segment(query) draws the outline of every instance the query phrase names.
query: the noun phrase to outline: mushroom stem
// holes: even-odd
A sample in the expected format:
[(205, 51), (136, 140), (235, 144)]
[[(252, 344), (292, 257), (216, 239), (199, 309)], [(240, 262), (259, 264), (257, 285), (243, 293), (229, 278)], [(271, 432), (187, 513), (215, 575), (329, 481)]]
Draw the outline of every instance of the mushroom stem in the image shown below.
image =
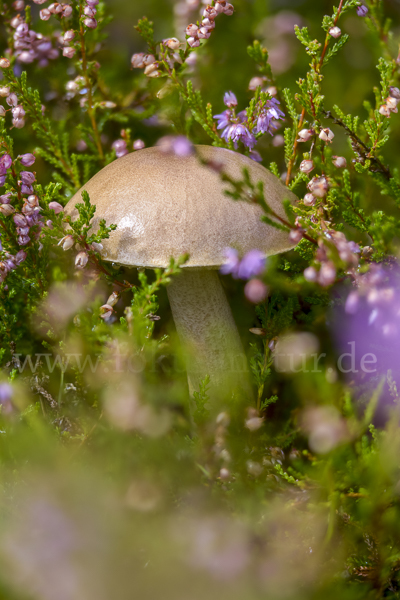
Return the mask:
[(177, 331), (185, 350), (190, 395), (199, 390), (199, 386), (206, 376), (210, 377), (209, 397), (212, 404), (219, 403), (235, 391), (240, 390), (250, 396), (252, 395), (247, 362), (238, 332), (217, 271), (200, 269), (183, 269), (167, 288), (168, 295)]

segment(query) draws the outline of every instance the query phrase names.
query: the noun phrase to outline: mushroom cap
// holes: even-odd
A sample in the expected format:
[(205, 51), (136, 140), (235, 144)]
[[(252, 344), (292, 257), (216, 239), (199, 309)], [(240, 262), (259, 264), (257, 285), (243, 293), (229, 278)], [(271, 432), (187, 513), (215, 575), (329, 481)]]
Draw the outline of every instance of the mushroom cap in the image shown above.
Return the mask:
[[(287, 233), (261, 222), (263, 211), (259, 205), (241, 201), (235, 201), (223, 193), (231, 187), (223, 181), (215, 170), (201, 164), (196, 156), (181, 157), (164, 153), (156, 146), (126, 155), (106, 166), (84, 185), (66, 205), (65, 212), (73, 217), (78, 215), (75, 204), (82, 201), (81, 192), (85, 189), (89, 194), (91, 203), (96, 205), (96, 211), (93, 221), (93, 231), (97, 230), (100, 219), (105, 219), (108, 225), (117, 224), (117, 229), (103, 242), (102, 259), (123, 265), (152, 268), (168, 266), (171, 257), (177, 258), (187, 252), (191, 256), (184, 267), (201, 268), (218, 268), (225, 262), (224, 249), (231, 246), (243, 253), (256, 248), (269, 255), (286, 251), (293, 247)], [(223, 171), (236, 180), (243, 179), (243, 168), (248, 168), (252, 183), (263, 182), (265, 198), (273, 210), (281, 216), (285, 217), (282, 201), (287, 197), (292, 201), (297, 198), (267, 169), (245, 156), (227, 149), (208, 146), (196, 146), (196, 150), (202, 159), (222, 164)]]

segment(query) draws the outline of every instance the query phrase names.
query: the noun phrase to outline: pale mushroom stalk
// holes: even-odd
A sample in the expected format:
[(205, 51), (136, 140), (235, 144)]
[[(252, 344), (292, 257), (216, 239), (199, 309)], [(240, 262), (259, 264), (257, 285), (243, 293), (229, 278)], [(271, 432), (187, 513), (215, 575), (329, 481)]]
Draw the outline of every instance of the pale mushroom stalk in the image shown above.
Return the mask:
[(177, 331), (187, 354), (186, 364), (190, 396), (199, 389), (201, 383), (208, 374), (211, 382), (207, 393), (212, 400), (220, 400), (240, 390), (250, 396), (251, 392), (247, 362), (238, 331), (218, 275), (217, 271), (202, 269), (183, 269), (181, 274), (175, 277), (167, 288), (168, 297)]

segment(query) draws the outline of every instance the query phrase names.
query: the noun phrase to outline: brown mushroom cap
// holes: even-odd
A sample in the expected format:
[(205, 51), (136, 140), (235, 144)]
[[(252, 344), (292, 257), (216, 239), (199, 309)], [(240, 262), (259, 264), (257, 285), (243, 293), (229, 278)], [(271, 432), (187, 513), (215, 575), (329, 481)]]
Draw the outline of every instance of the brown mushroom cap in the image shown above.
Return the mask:
[[(261, 222), (262, 210), (260, 206), (241, 201), (234, 201), (223, 193), (231, 187), (222, 182), (218, 173), (200, 163), (196, 156), (182, 157), (162, 153), (159, 148), (153, 147), (129, 154), (111, 163), (99, 172), (75, 194), (66, 206), (65, 213), (73, 216), (77, 214), (75, 204), (81, 201), (81, 191), (86, 189), (95, 208), (94, 231), (100, 219), (106, 219), (107, 225), (118, 224), (117, 228), (103, 244), (102, 256), (105, 260), (128, 266), (138, 266), (151, 268), (168, 266), (170, 258), (189, 253), (190, 258), (184, 267), (219, 268), (224, 262), (223, 250), (227, 247), (233, 247), (244, 253), (255, 248), (269, 255), (286, 251), (293, 247), (288, 238), (288, 234)], [(197, 146), (196, 150), (203, 159), (223, 164), (223, 171), (236, 180), (243, 179), (243, 167), (248, 168), (252, 183), (263, 182), (265, 198), (273, 210), (285, 218), (282, 202), (286, 197), (294, 201), (295, 197), (271, 172), (247, 157), (226, 149), (209, 146)]]

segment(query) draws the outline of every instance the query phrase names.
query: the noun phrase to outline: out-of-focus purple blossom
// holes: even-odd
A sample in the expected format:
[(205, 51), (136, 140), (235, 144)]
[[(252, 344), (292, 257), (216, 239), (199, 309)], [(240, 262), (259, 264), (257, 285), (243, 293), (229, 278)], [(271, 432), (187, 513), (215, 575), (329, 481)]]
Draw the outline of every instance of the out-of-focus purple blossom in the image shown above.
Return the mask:
[(63, 56), (67, 58), (73, 58), (76, 52), (76, 49), (72, 47), (64, 47), (63, 50)]
[(85, 16), (89, 17), (94, 18), (97, 12), (97, 9), (93, 7), (89, 6), (87, 6), (84, 8), (84, 12)]
[(289, 240), (291, 243), (298, 244), (301, 240), (303, 236), (303, 231), (300, 229), (292, 229), (289, 234)]
[(125, 140), (123, 139), (119, 139), (115, 141), (114, 141), (112, 145), (112, 147), (115, 151), (117, 158), (119, 158), (127, 154), (128, 154), (127, 144)]
[(224, 94), (224, 104), (230, 108), (236, 107), (238, 103), (235, 95), (233, 92), (229, 91)]
[(25, 124), (25, 120), (23, 119), (13, 119), (12, 122), (13, 126), (18, 129), (19, 129), (23, 128)]
[(365, 17), (366, 16), (368, 12), (368, 8), (364, 5), (362, 4), (356, 8), (357, 14), (357, 15), (361, 17)]
[(10, 88), (7, 86), (0, 86), (0, 97), (6, 97), (10, 95)]
[(48, 207), (50, 210), (54, 210), (55, 214), (59, 214), (59, 213), (63, 212), (64, 209), (62, 205), (59, 203), (55, 201), (53, 201), (49, 203)]
[(133, 142), (133, 149), (136, 150), (140, 150), (144, 148), (145, 148), (145, 144), (143, 140), (139, 139)]
[(6, 175), (0, 175), (0, 187), (4, 186), (4, 185), (6, 181)]
[(240, 262), (238, 252), (235, 248), (224, 248), (223, 255), (226, 260), (224, 264), (221, 266), (220, 271), (223, 274), (232, 274), (236, 279), (238, 275), (238, 268)]
[(266, 263), (266, 259), (264, 253), (256, 249), (253, 249), (246, 253), (240, 262), (237, 270), (237, 274), (238, 278), (246, 280), (251, 278), (256, 277), (263, 273), (265, 269)]
[(244, 293), (247, 299), (252, 303), (257, 304), (263, 302), (267, 296), (268, 292), (268, 288), (261, 280), (257, 279), (252, 279), (247, 282), (244, 289)]
[(27, 153), (20, 156), (19, 155), (19, 159), (20, 161), (22, 166), (28, 167), (32, 166), (35, 162), (35, 160), (36, 160), (34, 155), (30, 153)]
[(248, 88), (249, 90), (254, 91), (259, 87), (261, 87), (263, 86), (265, 82), (265, 78), (264, 77), (256, 76), (250, 80)]
[(0, 68), (2, 69), (9, 68), (11, 65), (10, 61), (6, 58), (0, 58)]
[(321, 266), (320, 270), (318, 273), (318, 282), (321, 286), (326, 287), (330, 286), (335, 282), (336, 278), (336, 270), (335, 266), (332, 262), (328, 261), (329, 262), (324, 262)]
[(304, 274), (305, 279), (310, 282), (314, 282), (317, 281), (318, 276), (318, 272), (317, 271), (314, 267), (310, 266), (305, 269), (303, 274)]
[(12, 400), (14, 392), (12, 386), (9, 384), (4, 382), (0, 384), (0, 403), (3, 414), (9, 414), (13, 409)]
[(250, 158), (255, 161), (261, 163), (263, 159), (259, 152), (253, 149), (254, 150), (250, 150), (249, 155)]
[(180, 157), (185, 157), (189, 156), (193, 154), (194, 150), (193, 144), (184, 136), (179, 135), (177, 136), (166, 136), (158, 140), (157, 145), (162, 152), (169, 154), (174, 154)]

